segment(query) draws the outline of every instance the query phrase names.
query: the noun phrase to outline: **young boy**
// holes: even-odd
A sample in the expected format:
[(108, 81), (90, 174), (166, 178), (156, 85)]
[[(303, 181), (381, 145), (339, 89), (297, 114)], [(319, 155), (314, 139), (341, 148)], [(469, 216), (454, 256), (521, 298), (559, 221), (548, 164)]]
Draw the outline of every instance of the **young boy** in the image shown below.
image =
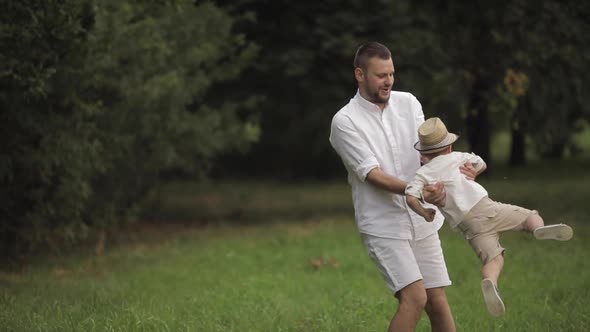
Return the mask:
[(495, 316), (501, 316), (506, 310), (496, 285), (504, 263), (504, 249), (499, 242), (499, 235), (507, 230), (532, 232), (535, 238), (542, 240), (547, 239), (566, 241), (572, 238), (573, 230), (568, 225), (562, 224), (544, 226), (544, 221), (536, 211), (512, 205), (496, 202), (488, 198), (488, 193), (482, 186), (459, 173), (459, 166), (471, 161), (479, 174), (487, 168), (485, 162), (478, 155), (452, 151), (452, 145), (459, 136), (448, 132), (446, 127), (440, 119), (435, 117), (425, 121), (418, 129), (419, 140), (414, 146), (421, 154), (421, 161), (424, 165), (418, 170), (414, 179), (407, 186), (405, 192), (408, 205), (417, 213), (428, 221), (432, 221), (436, 211), (422, 206), (420, 202), (422, 197), (422, 190), (425, 185), (437, 182), (443, 182), (446, 193), (446, 200), (443, 207), (438, 207), (452, 229), (461, 231), (482, 262), (482, 291), (488, 311)]

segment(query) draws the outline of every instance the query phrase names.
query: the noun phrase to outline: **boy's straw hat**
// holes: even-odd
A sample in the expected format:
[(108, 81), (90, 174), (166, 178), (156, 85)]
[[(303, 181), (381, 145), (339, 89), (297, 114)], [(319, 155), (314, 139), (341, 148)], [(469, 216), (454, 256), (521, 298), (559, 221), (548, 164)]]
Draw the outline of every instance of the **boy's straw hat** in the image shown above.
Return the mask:
[(426, 120), (418, 129), (419, 141), (415, 143), (414, 148), (424, 154), (429, 154), (438, 152), (443, 150), (448, 146), (454, 143), (458, 139), (458, 135), (448, 132), (444, 123), (437, 116)]

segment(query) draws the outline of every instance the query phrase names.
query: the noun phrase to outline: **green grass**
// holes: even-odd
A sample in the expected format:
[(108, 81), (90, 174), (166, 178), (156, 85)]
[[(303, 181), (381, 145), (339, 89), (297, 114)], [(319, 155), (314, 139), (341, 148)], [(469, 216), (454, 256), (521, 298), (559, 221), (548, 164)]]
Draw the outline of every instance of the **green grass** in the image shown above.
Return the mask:
[[(158, 210), (173, 214), (172, 206), (185, 199), (185, 220), (193, 213), (208, 226), (164, 228), (159, 236), (136, 236), (127, 243), (111, 246), (100, 256), (75, 253), (59, 256), (45, 256), (19, 269), (0, 272), (0, 330), (10, 331), (385, 331), (397, 304), (366, 254), (358, 236), (350, 210), (350, 194), (345, 184), (224, 184), (220, 186), (177, 184), (169, 185)], [(569, 242), (536, 241), (526, 234), (509, 232), (501, 239), (508, 252), (500, 286), (507, 308), (507, 315), (497, 319), (487, 315), (479, 289), (479, 263), (466, 242), (445, 226), (440, 234), (453, 284), (447, 291), (459, 331), (586, 331), (590, 325), (590, 267), (588, 262), (590, 227), (588, 216), (589, 178), (585, 174), (588, 163), (535, 165), (519, 170), (495, 169), (493, 177), (481, 179), (495, 199), (540, 210), (547, 223), (568, 222), (575, 228), (575, 237)], [(224, 210), (240, 207), (242, 212), (236, 218), (243, 225), (231, 226), (232, 215)], [(417, 331), (430, 331), (429, 322), (424, 314)], [(160, 228), (151, 227), (151, 235)]]

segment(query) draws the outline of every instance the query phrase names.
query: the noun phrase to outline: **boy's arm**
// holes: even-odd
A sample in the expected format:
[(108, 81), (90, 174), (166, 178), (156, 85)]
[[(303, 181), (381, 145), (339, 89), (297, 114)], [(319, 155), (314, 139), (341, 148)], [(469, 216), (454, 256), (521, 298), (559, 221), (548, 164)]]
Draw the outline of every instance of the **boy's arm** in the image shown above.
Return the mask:
[(481, 162), (477, 164), (476, 168), (477, 174), (478, 175), (484, 172), (487, 168), (487, 166), (486, 164), (482, 159)]
[(436, 211), (434, 209), (426, 208), (421, 204), (421, 200), (423, 202), (425, 186), (427, 184), (427, 180), (422, 174), (421, 176), (420, 169), (413, 181), (408, 184), (405, 191), (406, 197), (406, 201), (412, 210), (421, 216), (429, 222), (434, 221), (434, 216)]
[[(366, 180), (370, 183), (379, 188), (390, 192), (396, 194), (402, 195), (407, 194), (407, 190), (411, 185), (402, 180), (386, 173), (378, 167), (374, 167), (367, 175)], [(423, 200), (437, 206), (444, 206), (446, 199), (446, 194), (442, 183), (437, 183), (433, 185), (418, 186), (420, 187), (418, 188), (414, 186), (422, 195)]]
[(487, 166), (484, 160), (480, 157), (472, 153), (467, 155), (466, 162), (459, 167), (460, 171), (467, 179), (471, 180), (475, 180), (475, 178), (486, 170)]
[(417, 197), (409, 195), (406, 195), (406, 200), (411, 209), (418, 214), (423, 217), (426, 221), (431, 222), (435, 219), (434, 218), (436, 212), (434, 209), (428, 208), (424, 208)]

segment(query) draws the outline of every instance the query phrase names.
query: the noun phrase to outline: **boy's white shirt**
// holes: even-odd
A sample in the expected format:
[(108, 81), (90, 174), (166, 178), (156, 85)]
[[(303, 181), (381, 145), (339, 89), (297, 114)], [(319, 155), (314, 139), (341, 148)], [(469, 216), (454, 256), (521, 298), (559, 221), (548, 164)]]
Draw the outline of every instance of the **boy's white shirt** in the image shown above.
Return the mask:
[(440, 182), (444, 184), (446, 195), (446, 199), (445, 206), (439, 209), (453, 230), (462, 222), (465, 216), (475, 204), (488, 195), (488, 192), (479, 184), (472, 180), (468, 180), (465, 175), (461, 174), (459, 168), (467, 162), (471, 162), (477, 171), (479, 172), (485, 164), (482, 158), (472, 153), (456, 152), (451, 153), (435, 157), (431, 161), (424, 165), (417, 171), (416, 175), (406, 188), (405, 194), (421, 198), (422, 196), (422, 191), (425, 185)]

